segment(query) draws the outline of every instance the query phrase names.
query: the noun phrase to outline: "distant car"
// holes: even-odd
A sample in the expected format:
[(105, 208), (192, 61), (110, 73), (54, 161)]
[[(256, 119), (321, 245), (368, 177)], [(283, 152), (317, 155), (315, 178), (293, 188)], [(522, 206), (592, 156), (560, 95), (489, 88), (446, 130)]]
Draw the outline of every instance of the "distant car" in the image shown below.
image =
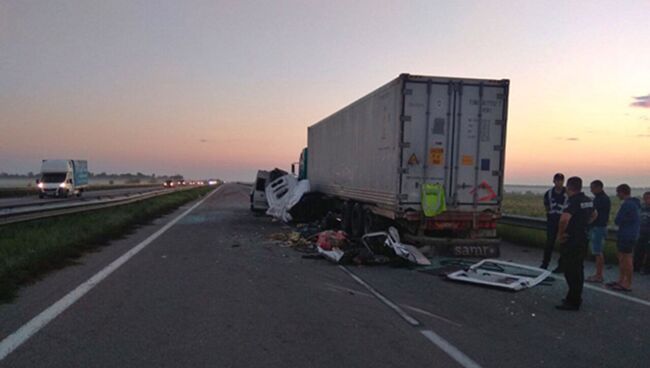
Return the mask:
[(169, 188), (174, 187), (175, 185), (175, 184), (173, 180), (166, 180), (163, 182), (163, 186)]
[(209, 179), (211, 180), (208, 180), (208, 185), (212, 185), (210, 186), (216, 185), (218, 184), (218, 180), (213, 179)]
[(250, 194), (250, 209), (255, 212), (260, 211), (265, 211), (268, 207), (268, 203), (266, 198), (265, 189), (267, 183), (269, 179), (269, 171), (258, 170), (256, 178), (254, 185)]
[(176, 185), (180, 186), (184, 186), (188, 184), (187, 183), (185, 180), (181, 179), (182, 180), (178, 180), (176, 183)]

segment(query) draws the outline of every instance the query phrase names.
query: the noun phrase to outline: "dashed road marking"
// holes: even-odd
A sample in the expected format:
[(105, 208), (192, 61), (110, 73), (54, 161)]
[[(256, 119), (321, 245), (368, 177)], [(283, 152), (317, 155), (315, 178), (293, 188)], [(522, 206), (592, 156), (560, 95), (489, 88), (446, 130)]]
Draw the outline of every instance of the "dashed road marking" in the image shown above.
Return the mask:
[[(420, 333), (464, 368), (481, 368), (481, 366), (470, 358), (457, 348), (430, 329), (422, 329)], [(419, 321), (408, 314), (401, 307), (384, 296), (358, 276), (344, 266), (340, 265), (338, 267), (342, 270), (358, 283), (363, 286), (380, 301), (393, 310), (403, 319), (416, 328), (422, 324)]]

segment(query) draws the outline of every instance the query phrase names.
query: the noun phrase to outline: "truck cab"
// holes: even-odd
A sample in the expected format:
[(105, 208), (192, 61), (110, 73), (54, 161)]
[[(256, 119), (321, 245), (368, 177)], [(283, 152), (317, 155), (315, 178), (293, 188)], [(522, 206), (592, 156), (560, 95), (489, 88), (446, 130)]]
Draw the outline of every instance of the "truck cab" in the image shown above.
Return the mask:
[(39, 190), (39, 198), (52, 197), (65, 198), (72, 194), (77, 196), (81, 196), (88, 183), (87, 162), (80, 160), (43, 160), (41, 168), (41, 177), (37, 181), (37, 186)]

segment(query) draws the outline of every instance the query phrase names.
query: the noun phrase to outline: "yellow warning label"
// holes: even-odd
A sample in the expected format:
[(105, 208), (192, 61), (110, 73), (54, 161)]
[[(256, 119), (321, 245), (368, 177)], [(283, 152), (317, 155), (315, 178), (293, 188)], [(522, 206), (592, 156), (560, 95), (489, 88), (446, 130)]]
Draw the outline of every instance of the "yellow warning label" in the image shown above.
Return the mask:
[(442, 165), (444, 160), (443, 158), (443, 154), (444, 152), (443, 148), (431, 148), (429, 152), (429, 160), (430, 164), (435, 165)]
[(418, 165), (419, 163), (419, 161), (416, 155), (414, 154), (412, 154), (409, 159), (408, 161), (408, 165)]
[(473, 156), (469, 155), (463, 155), (462, 158), (462, 165), (470, 166), (474, 164), (474, 160)]

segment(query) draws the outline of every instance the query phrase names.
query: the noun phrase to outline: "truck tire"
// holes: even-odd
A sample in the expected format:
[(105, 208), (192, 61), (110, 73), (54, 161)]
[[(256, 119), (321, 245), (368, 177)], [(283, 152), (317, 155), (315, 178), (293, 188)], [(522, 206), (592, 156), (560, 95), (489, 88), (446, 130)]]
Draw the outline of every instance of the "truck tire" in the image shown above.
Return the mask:
[(351, 232), (353, 237), (358, 238), (364, 235), (364, 209), (362, 204), (356, 202), (352, 209), (351, 224), (352, 230)]
[(378, 231), (378, 223), (379, 219), (378, 218), (373, 212), (368, 209), (364, 209), (363, 222), (363, 234), (365, 234), (373, 232)]
[(352, 221), (353, 203), (349, 201), (345, 201), (342, 207), (341, 219), (342, 217), (341, 225), (341, 229), (347, 233), (348, 234), (352, 234)]

